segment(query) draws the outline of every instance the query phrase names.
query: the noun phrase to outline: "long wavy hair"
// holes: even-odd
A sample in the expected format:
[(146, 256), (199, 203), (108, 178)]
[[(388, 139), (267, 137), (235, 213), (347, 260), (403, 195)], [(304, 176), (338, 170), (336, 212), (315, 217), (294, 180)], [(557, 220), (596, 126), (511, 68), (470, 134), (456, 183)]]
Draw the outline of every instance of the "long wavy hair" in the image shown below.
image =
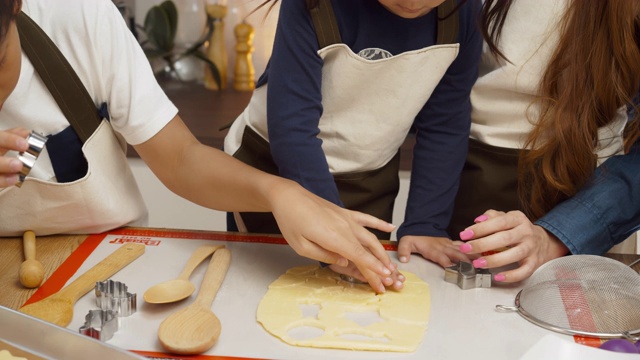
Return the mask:
[[(594, 151), (598, 141), (598, 129), (612, 122), (618, 110), (625, 105), (635, 107), (635, 118), (627, 124), (624, 133), (625, 153), (640, 135), (640, 128), (637, 105), (631, 101), (640, 88), (640, 0), (593, 0), (583, 1), (573, 0), (568, 6), (560, 24), (560, 40), (541, 79), (537, 96), (533, 103), (540, 106), (539, 118), (531, 120), (534, 127), (527, 137), (524, 148), (530, 150), (520, 152), (518, 175), (518, 190), (522, 206), (529, 217), (535, 220), (546, 213), (559, 203), (572, 196), (585, 185), (595, 169), (597, 159)], [(499, 42), (501, 31), (513, 0), (485, 0), (481, 17), (483, 34), (489, 48), (494, 55), (509, 61), (500, 51)]]

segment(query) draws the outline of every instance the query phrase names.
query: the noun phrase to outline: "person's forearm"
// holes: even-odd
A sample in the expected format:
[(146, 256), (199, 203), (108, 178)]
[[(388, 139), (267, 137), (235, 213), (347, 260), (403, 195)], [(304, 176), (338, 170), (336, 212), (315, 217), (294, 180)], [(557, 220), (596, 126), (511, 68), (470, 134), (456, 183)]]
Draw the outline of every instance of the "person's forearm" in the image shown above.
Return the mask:
[(296, 186), (294, 182), (265, 173), (243, 163), (220, 150), (203, 145), (192, 135), (180, 118), (176, 117), (157, 134), (146, 142), (135, 146), (136, 151), (165, 186), (178, 195), (204, 207), (226, 211), (245, 211), (264, 212), (271, 211), (270, 205), (274, 196), (283, 188)]
[(623, 241), (640, 228), (640, 144), (636, 144), (631, 149), (630, 154), (615, 156), (609, 159), (597, 169), (586, 186), (573, 197), (558, 205), (547, 214), (536, 222), (563, 242), (573, 254), (603, 254), (613, 246)]

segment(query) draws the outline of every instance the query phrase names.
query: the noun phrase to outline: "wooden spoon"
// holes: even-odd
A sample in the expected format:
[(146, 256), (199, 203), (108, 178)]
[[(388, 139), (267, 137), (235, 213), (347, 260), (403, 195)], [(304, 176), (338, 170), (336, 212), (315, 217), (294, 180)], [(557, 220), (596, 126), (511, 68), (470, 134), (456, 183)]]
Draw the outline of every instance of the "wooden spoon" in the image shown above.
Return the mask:
[(22, 285), (27, 288), (35, 288), (41, 285), (44, 278), (44, 268), (41, 262), (36, 259), (36, 243), (35, 232), (28, 230), (23, 234), (23, 248), (25, 260), (21, 265), (19, 269), (19, 280)]
[(198, 295), (191, 305), (171, 315), (161, 323), (158, 332), (158, 338), (162, 346), (168, 351), (178, 354), (199, 354), (205, 352), (213, 346), (219, 337), (221, 330), (220, 322), (211, 309), (213, 301), (224, 279), (230, 263), (230, 250), (223, 248), (215, 252), (210, 262), (202, 282)]
[(192, 254), (184, 269), (178, 278), (157, 284), (147, 289), (143, 296), (144, 300), (149, 303), (159, 304), (164, 303), (169, 303), (178, 301), (188, 297), (195, 291), (195, 286), (189, 280), (190, 275), (199, 264), (218, 249), (225, 246), (220, 245), (216, 246), (201, 246)]
[(106, 280), (114, 274), (139, 257), (145, 252), (145, 245), (133, 243), (129, 243), (122, 246), (101, 261), (64, 288), (44, 299), (20, 308), (19, 311), (63, 327), (65, 327), (72, 321), (73, 315), (73, 307), (76, 301), (82, 296), (95, 288), (96, 282)]

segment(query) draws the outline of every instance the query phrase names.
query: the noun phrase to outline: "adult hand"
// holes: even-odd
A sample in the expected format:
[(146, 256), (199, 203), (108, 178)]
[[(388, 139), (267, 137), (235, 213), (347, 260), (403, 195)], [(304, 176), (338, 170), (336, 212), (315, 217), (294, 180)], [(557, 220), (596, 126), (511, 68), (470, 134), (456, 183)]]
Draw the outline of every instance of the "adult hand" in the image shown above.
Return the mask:
[[(346, 267), (342, 266), (336, 264), (330, 265), (330, 269), (337, 273), (346, 275), (348, 276), (364, 282), (368, 282), (367, 281), (358, 268), (356, 267), (354, 263), (350, 262)], [(388, 287), (392, 287), (393, 289), (398, 291), (402, 289), (404, 286), (405, 277), (397, 270), (390, 275), (382, 279), (383, 284)]]
[(476, 218), (476, 224), (469, 227), (460, 234), (462, 241), (471, 240), (460, 246), (461, 251), (468, 254), (486, 254), (472, 261), (475, 268), (496, 268), (515, 263), (519, 265), (516, 269), (505, 271), (494, 275), (495, 281), (508, 282), (517, 282), (527, 278), (544, 263), (567, 254), (569, 250), (562, 242), (543, 228), (532, 223), (525, 214), (519, 211), (511, 211), (507, 213), (491, 210)]
[(28, 145), (26, 138), (29, 134), (28, 130), (20, 128), (9, 129), (11, 130), (0, 131), (0, 188), (10, 187), (18, 182), (18, 175), (23, 165), (17, 158), (4, 156), (7, 152), (12, 151), (22, 152), (28, 150)]
[(270, 196), (271, 210), (285, 239), (298, 254), (330, 264), (348, 267), (350, 261), (361, 272), (362, 278), (368, 282), (377, 293), (385, 293), (385, 282), (396, 270), (396, 266), (391, 260), (379, 241), (365, 226), (387, 232), (393, 231), (394, 226), (372, 216), (345, 209), (312, 194), (293, 182), (287, 181), (275, 191), (274, 196)]
[(403, 236), (400, 240), (398, 247), (398, 255), (400, 262), (404, 263), (409, 262), (410, 254), (415, 253), (419, 254), (426, 259), (434, 262), (443, 267), (449, 267), (461, 261), (469, 262), (468, 257), (459, 250), (459, 246), (463, 243), (459, 241), (453, 241), (447, 238), (441, 237), (417, 236)]

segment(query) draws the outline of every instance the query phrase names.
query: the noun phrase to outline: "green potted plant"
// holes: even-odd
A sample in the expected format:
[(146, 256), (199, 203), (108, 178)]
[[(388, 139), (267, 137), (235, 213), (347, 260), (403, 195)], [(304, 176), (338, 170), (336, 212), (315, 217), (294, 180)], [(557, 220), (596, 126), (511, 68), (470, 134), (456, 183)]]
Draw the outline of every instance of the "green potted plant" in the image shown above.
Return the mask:
[(162, 59), (165, 63), (169, 73), (180, 80), (180, 75), (176, 72), (175, 63), (188, 56), (193, 56), (198, 59), (203, 61), (209, 68), (214, 79), (221, 89), (221, 81), (220, 74), (215, 64), (202, 52), (201, 48), (210, 36), (213, 31), (213, 19), (207, 16), (207, 23), (206, 30), (201, 38), (191, 46), (184, 50), (178, 51), (175, 44), (175, 40), (178, 22), (178, 12), (174, 2), (170, 0), (166, 0), (160, 4), (150, 8), (145, 17), (143, 26), (138, 27), (147, 38), (140, 42), (147, 57), (150, 61), (156, 59)]

